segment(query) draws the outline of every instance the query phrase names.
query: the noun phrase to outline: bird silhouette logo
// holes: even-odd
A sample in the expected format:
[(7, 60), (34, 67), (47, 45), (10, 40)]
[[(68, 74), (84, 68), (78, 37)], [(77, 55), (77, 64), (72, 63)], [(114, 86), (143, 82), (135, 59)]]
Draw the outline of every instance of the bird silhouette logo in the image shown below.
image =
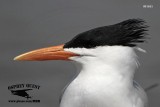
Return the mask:
[(21, 90), (10, 90), (13, 95), (15, 95), (27, 98), (28, 99), (33, 97), (29, 96), (29, 94), (25, 91), (33, 90), (31, 89), (23, 89)]

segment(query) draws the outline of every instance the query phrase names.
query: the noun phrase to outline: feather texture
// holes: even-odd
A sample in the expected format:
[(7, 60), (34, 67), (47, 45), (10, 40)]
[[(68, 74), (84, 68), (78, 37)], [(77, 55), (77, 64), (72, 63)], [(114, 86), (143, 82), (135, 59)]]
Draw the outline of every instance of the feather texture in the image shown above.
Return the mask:
[(141, 19), (130, 19), (125, 21), (112, 25), (100, 27), (93, 29), (90, 30), (79, 34), (70, 41), (68, 42), (64, 45), (64, 48), (93, 48), (97, 46), (103, 46), (107, 45), (111, 46), (115, 45), (128, 46), (132, 47), (136, 46), (137, 43), (140, 43), (145, 41), (145, 37), (147, 29), (147, 27), (149, 26), (145, 25), (145, 21)]

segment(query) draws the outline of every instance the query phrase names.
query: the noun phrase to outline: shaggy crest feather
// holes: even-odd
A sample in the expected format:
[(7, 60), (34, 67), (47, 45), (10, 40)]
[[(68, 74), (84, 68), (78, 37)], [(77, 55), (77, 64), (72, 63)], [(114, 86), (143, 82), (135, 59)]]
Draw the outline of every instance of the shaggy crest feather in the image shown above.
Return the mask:
[(141, 19), (130, 19), (125, 21), (112, 25), (100, 27), (93, 29), (90, 30), (79, 34), (70, 41), (68, 42), (64, 45), (64, 48), (76, 48), (78, 47), (83, 48), (81, 47), (88, 48), (93, 48), (97, 46), (102, 46), (107, 45), (111, 46), (115, 45), (128, 46), (132, 47), (136, 46), (137, 43), (140, 43), (145, 41), (145, 37), (147, 29), (147, 27), (149, 26), (145, 25), (145, 21)]

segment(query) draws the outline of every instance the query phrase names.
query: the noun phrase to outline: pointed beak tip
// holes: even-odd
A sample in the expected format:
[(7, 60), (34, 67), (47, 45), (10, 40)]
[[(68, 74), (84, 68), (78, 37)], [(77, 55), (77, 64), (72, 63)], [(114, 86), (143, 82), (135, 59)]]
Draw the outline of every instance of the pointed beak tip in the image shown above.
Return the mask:
[[(17, 61), (23, 61), (27, 60), (25, 57), (31, 52), (26, 52), (28, 53), (24, 53), (19, 55), (13, 58), (15, 59), (12, 60)], [(30, 59), (28, 59), (28, 60), (29, 60)]]
[(21, 61), (20, 56), (15, 56), (17, 57), (14, 57), (13, 61), (14, 60), (15, 61), (19, 61), (20, 59)]
[(17, 59), (17, 57), (13, 57), (15, 58), (12, 60), (16, 61)]

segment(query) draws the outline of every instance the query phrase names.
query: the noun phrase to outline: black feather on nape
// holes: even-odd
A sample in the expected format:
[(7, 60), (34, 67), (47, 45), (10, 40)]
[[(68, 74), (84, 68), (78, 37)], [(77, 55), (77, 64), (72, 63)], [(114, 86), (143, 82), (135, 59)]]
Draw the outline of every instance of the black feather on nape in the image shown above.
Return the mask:
[(128, 46), (132, 47), (137, 45), (135, 44), (137, 43), (144, 42), (146, 37), (146, 33), (147, 35), (146, 31), (149, 31), (147, 30), (148, 26), (146, 24), (145, 26), (145, 21), (141, 19), (131, 19), (124, 21), (120, 23), (116, 24), (118, 28), (119, 25), (119, 29), (117, 29), (118, 35), (116, 36), (121, 35), (116, 39), (120, 39), (118, 40), (117, 40), (119, 45)]
[(64, 46), (64, 48), (84, 48), (93, 48), (97, 46), (102, 46), (107, 45), (111, 46), (116, 45), (127, 46), (134, 47), (138, 43), (144, 42), (146, 37), (145, 37), (147, 29), (147, 27), (149, 26), (145, 25), (145, 21), (141, 19), (130, 19), (113, 25), (105, 26), (93, 29), (90, 30), (77, 35), (78, 36), (74, 37), (71, 41), (67, 42)]

